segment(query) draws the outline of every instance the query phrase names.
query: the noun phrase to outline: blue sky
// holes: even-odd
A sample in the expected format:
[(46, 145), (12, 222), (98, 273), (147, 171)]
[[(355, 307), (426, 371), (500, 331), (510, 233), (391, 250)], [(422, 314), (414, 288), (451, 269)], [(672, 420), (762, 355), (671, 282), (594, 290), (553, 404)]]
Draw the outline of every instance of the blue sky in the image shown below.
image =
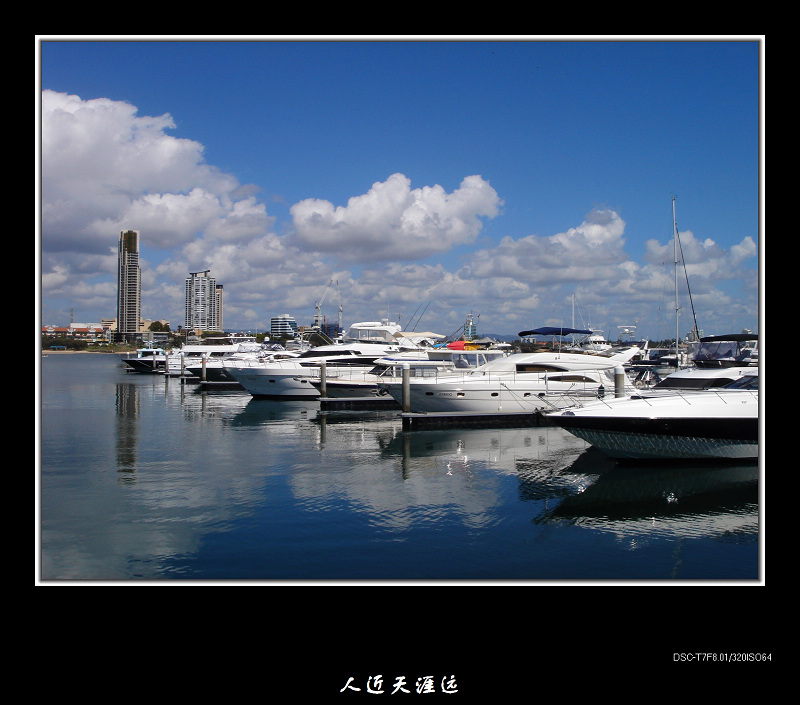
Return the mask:
[[(478, 315), (478, 333), (512, 334), (540, 325), (571, 324), (575, 299), (576, 325), (598, 328), (615, 339), (618, 326), (635, 323), (640, 334), (657, 340), (674, 335), (672, 196), (699, 327), (708, 334), (758, 330), (761, 193), (763, 37), (704, 41), (384, 40), (85, 41), (37, 37), (41, 82), (40, 197), (41, 323), (95, 322), (115, 315), (116, 244), (121, 228), (142, 233), (143, 316), (183, 324), (183, 281), (189, 272), (208, 268), (225, 289), (225, 328), (264, 331), (271, 316), (288, 312), (307, 325), (327, 288), (322, 314), (335, 321), (340, 297), (344, 323), (388, 317), (409, 326), (449, 334), (462, 325), (468, 312)], [(681, 331), (692, 328), (688, 300), (682, 292)]]

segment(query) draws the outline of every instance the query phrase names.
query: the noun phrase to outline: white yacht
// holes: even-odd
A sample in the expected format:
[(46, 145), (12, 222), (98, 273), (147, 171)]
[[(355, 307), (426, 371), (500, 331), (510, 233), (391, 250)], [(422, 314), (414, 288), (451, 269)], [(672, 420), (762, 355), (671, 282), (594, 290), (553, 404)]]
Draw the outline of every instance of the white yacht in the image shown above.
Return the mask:
[[(388, 393), (384, 385), (391, 383), (402, 383), (403, 367), (408, 366), (410, 379), (432, 378), (445, 373), (460, 372), (479, 367), (501, 357), (505, 357), (508, 353), (501, 349), (476, 348), (472, 349), (455, 349), (448, 346), (443, 346), (422, 350), (406, 351), (377, 359), (373, 367), (367, 371), (343, 370), (336, 371), (333, 377), (325, 379), (325, 395), (329, 398), (364, 398), (384, 396)], [(320, 391), (322, 387), (322, 379), (311, 379), (310, 383)]]
[(253, 396), (283, 399), (300, 399), (315, 400), (319, 398), (319, 390), (311, 384), (311, 380), (319, 377), (321, 363), (325, 361), (327, 378), (333, 378), (342, 370), (367, 372), (373, 367), (376, 359), (407, 349), (422, 350), (431, 343), (432, 334), (404, 333), (399, 325), (384, 320), (379, 322), (368, 322), (354, 323), (343, 337), (341, 343), (314, 347), (301, 353), (295, 359), (276, 359), (268, 361), (227, 361), (223, 363), (227, 372)]
[(229, 335), (208, 338), (202, 343), (197, 344), (191, 343), (185, 344), (176, 352), (169, 355), (163, 372), (168, 375), (174, 377), (184, 374), (191, 374), (190, 369), (195, 366), (200, 367), (205, 360), (207, 368), (211, 366), (211, 361), (221, 362), (222, 359), (231, 355), (249, 353), (256, 354), (262, 349), (253, 336)]
[(758, 335), (747, 333), (703, 337), (690, 345), (688, 356), (689, 364), (681, 369), (675, 369), (667, 374), (653, 374), (653, 366), (644, 362), (638, 362), (630, 369), (637, 387), (657, 389), (692, 389), (696, 390), (722, 387), (751, 373), (758, 365)]
[[(446, 412), (503, 413), (560, 408), (594, 400), (603, 395), (614, 396), (620, 379), (626, 393), (636, 391), (621, 367), (639, 350), (635, 347), (611, 357), (554, 352), (519, 353), (501, 357), (464, 373), (454, 372), (409, 380), (409, 410), (414, 413), (442, 413)], [(403, 386), (401, 381), (380, 384), (399, 402), (403, 401)]]
[(567, 350), (576, 351), (590, 352), (597, 354), (605, 354), (612, 350), (613, 346), (605, 337), (602, 330), (595, 329), (591, 329), (591, 332), (583, 338), (577, 341), (571, 346), (567, 346)]
[(185, 367), (185, 374), (191, 375), (196, 378), (211, 383), (217, 383), (236, 384), (236, 380), (228, 372), (224, 363), (234, 363), (238, 362), (243, 364), (247, 361), (265, 361), (277, 359), (285, 359), (297, 357), (300, 353), (286, 350), (280, 345), (274, 345), (264, 344), (260, 345), (242, 344), (238, 348), (227, 352), (221, 356), (212, 356), (193, 362)]
[(154, 347), (144, 347), (136, 350), (136, 356), (132, 358), (124, 358), (123, 360), (129, 371), (140, 373), (159, 373), (164, 371), (167, 358), (167, 353), (165, 349)]
[(650, 390), (626, 397), (599, 401), (577, 408), (548, 413), (547, 419), (616, 459), (753, 459), (758, 457), (758, 369), (751, 369), (748, 373), (726, 387), (700, 390)]
[(333, 376), (344, 367), (349, 370), (368, 371), (373, 365), (375, 360), (386, 353), (382, 350), (350, 344), (320, 346), (303, 352), (292, 358), (273, 359), (265, 361), (257, 360), (232, 360), (223, 362), (223, 366), (227, 373), (252, 395), (258, 397), (317, 400), (320, 392), (311, 383), (312, 379), (319, 376), (321, 363), (325, 362), (328, 375)]

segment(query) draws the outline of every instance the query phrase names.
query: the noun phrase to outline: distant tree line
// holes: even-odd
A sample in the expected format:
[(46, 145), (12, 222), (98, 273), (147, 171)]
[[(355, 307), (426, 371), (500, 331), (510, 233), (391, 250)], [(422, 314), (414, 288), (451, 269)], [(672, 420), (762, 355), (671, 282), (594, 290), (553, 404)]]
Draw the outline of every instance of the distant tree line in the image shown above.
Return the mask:
[(89, 343), (85, 340), (68, 337), (62, 337), (48, 336), (42, 335), (42, 349), (46, 350), (52, 347), (62, 347), (68, 350), (83, 350), (89, 347)]

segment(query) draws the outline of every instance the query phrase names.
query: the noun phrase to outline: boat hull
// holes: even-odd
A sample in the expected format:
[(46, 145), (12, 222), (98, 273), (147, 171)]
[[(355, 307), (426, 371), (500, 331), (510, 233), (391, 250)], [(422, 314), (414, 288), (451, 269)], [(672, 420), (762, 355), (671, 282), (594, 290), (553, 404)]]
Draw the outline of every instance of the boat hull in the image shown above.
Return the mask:
[(220, 364), (214, 365), (206, 365), (204, 372), (202, 366), (197, 366), (186, 369), (186, 372), (194, 377), (202, 380), (205, 373), (205, 381), (210, 382), (216, 382), (235, 383), (237, 382), (225, 367)]
[(296, 368), (285, 370), (265, 370), (254, 367), (228, 367), (227, 370), (234, 379), (248, 392), (255, 397), (294, 400), (317, 400), (320, 395), (319, 391), (312, 385), (308, 376), (299, 376), (307, 371)]
[(165, 360), (161, 359), (155, 359), (155, 365), (153, 358), (129, 358), (122, 361), (133, 371), (139, 373), (159, 373), (164, 371), (165, 367)]
[[(447, 373), (430, 379), (410, 380), (408, 395), (409, 411), (416, 413), (445, 413), (460, 412), (488, 414), (550, 410), (582, 404), (615, 394), (618, 383), (634, 391), (621, 366), (639, 348), (634, 348), (618, 356), (611, 358), (589, 355), (544, 352), (515, 354), (503, 357), (464, 373)], [(395, 400), (403, 404), (402, 384), (396, 382), (385, 385)]]
[[(227, 372), (247, 391), (254, 397), (294, 400), (317, 400), (320, 396), (320, 391), (314, 383), (320, 384), (320, 367), (305, 367), (289, 361), (284, 361), (262, 366), (243, 366), (225, 365)], [(370, 367), (357, 368), (353, 367), (345, 368), (348, 374), (364, 374), (371, 368), (371, 360)], [(330, 376), (329, 381), (335, 378), (337, 371), (334, 366), (328, 373)]]
[[(577, 385), (568, 383), (512, 382), (501, 383), (495, 382), (486, 384), (481, 381), (465, 382), (459, 384), (421, 383), (411, 383), (408, 390), (410, 410), (416, 413), (449, 413), (454, 412), (477, 413), (503, 413), (560, 409), (594, 401), (610, 391), (601, 384), (583, 384)], [(402, 383), (393, 383), (385, 386), (395, 400), (402, 405), (403, 399)]]
[[(338, 398), (345, 399), (377, 397), (382, 397), (391, 398), (385, 391), (379, 388), (377, 382), (367, 382), (359, 383), (351, 381), (341, 381), (328, 379), (326, 382), (326, 396), (334, 399)], [(321, 385), (320, 381), (315, 379), (311, 382), (316, 389), (319, 396), (321, 393)]]
[(548, 414), (548, 420), (584, 440), (611, 457), (618, 459), (753, 459), (758, 457), (759, 442), (759, 408), (757, 391), (723, 390), (665, 393), (652, 392), (590, 405), (581, 408)]
[(752, 459), (758, 458), (758, 419), (685, 419), (681, 418), (627, 419), (589, 419), (565, 416), (560, 416), (557, 424), (611, 457), (617, 459)]
[[(326, 365), (326, 375), (332, 378), (338, 374), (363, 375), (373, 367), (375, 359), (383, 356), (389, 352), (386, 346), (372, 344), (363, 346), (341, 345), (322, 346), (307, 351), (296, 358), (261, 362), (244, 363), (228, 361), (222, 363), (232, 377), (254, 397), (294, 400), (317, 400), (321, 393), (311, 382), (321, 378), (322, 363)], [(368, 349), (369, 353), (363, 353), (363, 349)]]

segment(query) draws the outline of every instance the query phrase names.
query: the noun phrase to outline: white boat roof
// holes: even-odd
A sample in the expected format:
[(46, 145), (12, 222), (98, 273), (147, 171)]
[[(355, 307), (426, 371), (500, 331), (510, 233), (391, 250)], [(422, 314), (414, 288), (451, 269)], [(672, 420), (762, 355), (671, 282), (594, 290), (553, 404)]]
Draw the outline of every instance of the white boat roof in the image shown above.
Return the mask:
[(634, 352), (627, 352), (619, 355), (608, 357), (574, 353), (548, 352), (518, 353), (501, 357), (491, 361), (480, 368), (481, 370), (492, 371), (517, 369), (519, 365), (528, 366), (540, 365), (568, 370), (595, 369), (609, 369), (621, 364), (632, 356), (639, 349), (634, 348)]

